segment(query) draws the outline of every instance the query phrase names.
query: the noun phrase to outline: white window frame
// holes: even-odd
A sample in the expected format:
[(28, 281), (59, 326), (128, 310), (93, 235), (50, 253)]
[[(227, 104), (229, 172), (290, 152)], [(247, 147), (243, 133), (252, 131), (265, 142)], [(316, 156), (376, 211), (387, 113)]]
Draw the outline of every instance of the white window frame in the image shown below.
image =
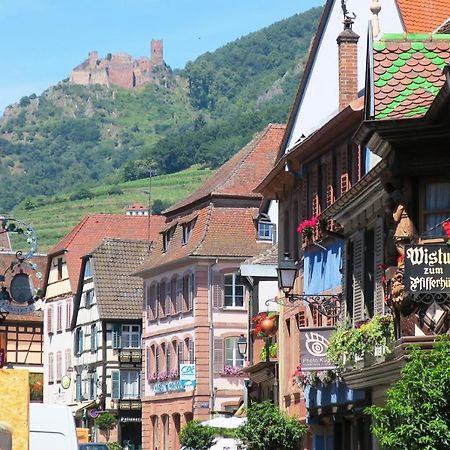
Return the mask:
[[(260, 220), (258, 223), (257, 238), (258, 240), (273, 241), (274, 232), (275, 224), (271, 222), (267, 221)], [(264, 228), (264, 232), (262, 232), (263, 230)]]
[(120, 370), (120, 399), (140, 399), (140, 371), (136, 370)]
[[(238, 347), (238, 343), (239, 337), (232, 336), (234, 337), (228, 337), (224, 338), (224, 365), (229, 366), (242, 368), (244, 366), (245, 356), (240, 354)], [(231, 349), (231, 358), (229, 358), (229, 352)]]
[[(224, 308), (233, 308), (244, 309), (245, 307), (246, 289), (244, 284), (237, 284), (236, 281), (239, 277), (235, 272), (231, 274), (224, 274), (224, 297), (223, 304)], [(237, 305), (236, 302), (238, 294), (236, 292), (237, 288), (242, 288), (242, 305)], [(231, 304), (227, 300), (231, 297), (226, 294), (227, 286), (231, 286), (232, 290), (231, 299)], [(227, 279), (231, 277), (231, 284), (227, 283)]]
[[(140, 325), (130, 324), (123, 324), (121, 330), (121, 347), (124, 349), (139, 349), (141, 346), (141, 329)], [(136, 345), (132, 344), (136, 343)]]

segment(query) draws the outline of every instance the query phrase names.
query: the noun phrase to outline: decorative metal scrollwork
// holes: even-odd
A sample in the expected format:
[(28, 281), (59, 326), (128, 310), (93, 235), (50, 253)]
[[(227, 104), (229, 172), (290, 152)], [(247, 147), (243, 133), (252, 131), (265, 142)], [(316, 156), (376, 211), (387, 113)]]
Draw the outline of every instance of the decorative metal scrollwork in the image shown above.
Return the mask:
[(339, 318), (343, 312), (343, 303), (342, 294), (317, 295), (299, 294), (288, 294), (284, 297), (276, 297), (265, 302), (267, 306), (271, 303), (276, 303), (286, 307), (293, 306), (297, 306), (297, 302), (302, 302), (308, 304), (311, 308), (311, 309), (316, 311), (320, 314), (330, 318)]

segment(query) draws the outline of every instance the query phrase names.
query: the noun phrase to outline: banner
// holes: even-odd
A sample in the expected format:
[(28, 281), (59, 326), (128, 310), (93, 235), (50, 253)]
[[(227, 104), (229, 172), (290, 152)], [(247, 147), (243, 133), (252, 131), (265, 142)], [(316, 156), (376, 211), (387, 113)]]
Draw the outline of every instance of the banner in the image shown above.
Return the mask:
[(300, 328), (300, 365), (302, 371), (326, 370), (335, 368), (327, 358), (326, 353), (328, 347), (331, 334), (335, 331), (334, 327), (307, 327), (303, 328)]

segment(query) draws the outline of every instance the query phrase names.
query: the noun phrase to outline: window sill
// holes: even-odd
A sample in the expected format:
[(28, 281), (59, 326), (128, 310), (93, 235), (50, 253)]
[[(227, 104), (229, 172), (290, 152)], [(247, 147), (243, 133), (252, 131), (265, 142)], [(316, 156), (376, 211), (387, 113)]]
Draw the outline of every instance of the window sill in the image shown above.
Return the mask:
[(246, 311), (246, 308), (243, 306), (224, 306), (220, 308), (218, 308), (222, 311)]

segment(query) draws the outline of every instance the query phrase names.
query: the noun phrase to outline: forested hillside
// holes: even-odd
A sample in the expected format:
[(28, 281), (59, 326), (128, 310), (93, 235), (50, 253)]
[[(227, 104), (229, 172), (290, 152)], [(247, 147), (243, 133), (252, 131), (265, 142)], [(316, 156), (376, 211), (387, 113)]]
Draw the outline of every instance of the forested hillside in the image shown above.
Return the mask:
[(59, 195), (102, 184), (110, 184), (146, 177), (150, 169), (156, 169), (158, 173), (174, 173), (197, 163), (214, 169), (251, 139), (252, 135), (270, 122), (285, 122), (290, 109), (306, 55), (321, 9), (316, 8), (244, 37), (211, 53), (204, 54), (173, 75), (166, 87), (150, 85), (136, 90), (95, 86), (88, 87), (71, 85), (66, 81), (50, 88), (40, 96), (33, 95), (22, 98), (18, 104), (8, 108), (0, 121), (0, 175), (2, 179), (3, 193), (0, 203), (0, 212), (6, 212), (21, 202), (33, 208), (33, 197)]

